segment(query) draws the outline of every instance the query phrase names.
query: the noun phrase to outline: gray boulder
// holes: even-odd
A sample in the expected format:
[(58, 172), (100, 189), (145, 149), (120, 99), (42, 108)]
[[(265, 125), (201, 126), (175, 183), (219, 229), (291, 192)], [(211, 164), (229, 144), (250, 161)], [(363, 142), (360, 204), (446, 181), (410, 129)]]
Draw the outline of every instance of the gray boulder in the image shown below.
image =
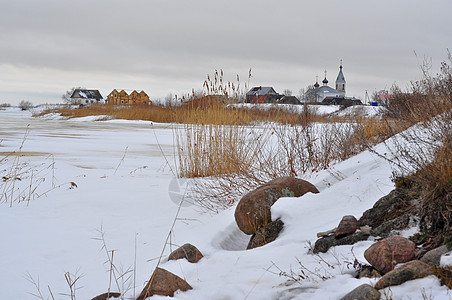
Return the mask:
[(377, 290), (368, 284), (364, 284), (359, 286), (353, 290), (343, 297), (342, 296), (341, 300), (379, 300), (381, 296), (381, 293)]
[(382, 289), (391, 286), (398, 285), (402, 284), (407, 281), (426, 277), (433, 274), (432, 268), (427, 264), (418, 260), (414, 260), (409, 262), (391, 271), (386, 274), (379, 280), (375, 286), (376, 289)]
[(426, 253), (424, 255), (420, 260), (425, 263), (436, 266), (440, 265), (441, 256), (444, 254), (448, 253), (451, 249), (447, 247), (449, 246), (444, 245), (429, 251)]

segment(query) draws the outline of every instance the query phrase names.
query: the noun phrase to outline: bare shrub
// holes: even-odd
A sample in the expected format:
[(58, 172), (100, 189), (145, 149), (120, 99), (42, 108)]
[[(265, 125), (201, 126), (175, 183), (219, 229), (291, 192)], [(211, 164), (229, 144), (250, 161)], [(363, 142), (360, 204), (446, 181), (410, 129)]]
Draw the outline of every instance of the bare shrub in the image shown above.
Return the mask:
[(19, 108), (21, 108), (21, 110), (27, 110), (33, 107), (33, 104), (29, 101), (22, 100), (19, 104)]
[(421, 68), (424, 75), (423, 79), (412, 83), (408, 91), (402, 93), (396, 86), (394, 96), (387, 107), (388, 113), (395, 122), (391, 124), (398, 129), (403, 128), (417, 123), (415, 128), (400, 133), (399, 137), (389, 148), (393, 150), (397, 167), (398, 175), (403, 176), (417, 172), (416, 180), (420, 180), (422, 184), (432, 188), (437, 187), (441, 188), (448, 184), (451, 179), (452, 135), (452, 70), (451, 66), (452, 58), (450, 52), (448, 56), (449, 62), (443, 62), (441, 66), (441, 73), (434, 76), (429, 75), (429, 65), (424, 64)]
[(270, 180), (282, 176), (301, 176), (329, 168), (331, 164), (345, 159), (365, 149), (368, 145), (378, 143), (389, 135), (385, 123), (380, 120), (367, 120), (362, 119), (355, 122), (341, 122), (319, 123), (308, 122), (303, 125), (296, 125), (275, 123), (246, 126), (187, 125), (175, 132), (177, 144), (178, 174), (182, 177), (205, 177), (202, 181), (195, 181), (191, 186), (190, 195), (202, 207), (215, 211), (219, 209), (229, 207), (245, 193)]
[(412, 185), (419, 187), (423, 190), (421, 213), (421, 229), (429, 234), (446, 233), (450, 230), (452, 220), (451, 196), (452, 188), (452, 67), (451, 69), (452, 57), (449, 52), (448, 61), (442, 62), (440, 73), (432, 77), (429, 72), (430, 65), (426, 63), (421, 67), (424, 76), (421, 80), (413, 82), (407, 91), (402, 92), (397, 88), (392, 89), (396, 92), (387, 107), (388, 111), (388, 116), (392, 118), (391, 128), (396, 131), (415, 124), (416, 125), (398, 134), (396, 138), (387, 143), (387, 147), (392, 155), (391, 161), (395, 167), (394, 177), (407, 177)]

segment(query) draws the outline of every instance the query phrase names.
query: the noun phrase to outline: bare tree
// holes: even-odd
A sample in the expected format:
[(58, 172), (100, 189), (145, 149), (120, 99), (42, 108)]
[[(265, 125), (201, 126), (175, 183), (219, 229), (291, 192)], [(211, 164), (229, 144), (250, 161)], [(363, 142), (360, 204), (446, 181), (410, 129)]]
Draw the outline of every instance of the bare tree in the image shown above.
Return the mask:
[(376, 91), (374, 91), (371, 96), (372, 101), (377, 102), (378, 102), (380, 96), (383, 95), (388, 95), (390, 91), (382, 89), (384, 90)]
[(303, 102), (304, 102), (305, 92), (306, 92), (305, 88), (300, 88), (302, 89), (299, 89), (298, 95), (298, 99)]
[(303, 101), (306, 102), (316, 102), (316, 88), (312, 85), (308, 85), (304, 90), (304, 94), (302, 97)]
[(33, 104), (29, 101), (22, 100), (19, 104), (19, 108), (21, 108), (21, 110), (27, 110), (33, 107)]
[(286, 96), (292, 96), (292, 91), (288, 89), (284, 89), (286, 90), (283, 90), (283, 95)]
[(166, 106), (170, 106), (168, 107), (174, 106), (177, 102), (175, 97), (172, 93), (168, 93), (170, 94), (167, 94), (164, 100), (164, 105)]

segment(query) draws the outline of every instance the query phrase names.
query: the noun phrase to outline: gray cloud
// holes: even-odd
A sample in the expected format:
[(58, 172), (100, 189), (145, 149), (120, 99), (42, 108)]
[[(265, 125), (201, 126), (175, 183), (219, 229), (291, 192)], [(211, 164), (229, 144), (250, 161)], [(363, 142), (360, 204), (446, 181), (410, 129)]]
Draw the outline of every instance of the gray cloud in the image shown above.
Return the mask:
[(336, 78), (340, 58), (344, 60), (344, 70), (350, 95), (362, 97), (365, 91), (388, 87), (395, 82), (404, 86), (419, 75), (418, 64), (425, 56), (432, 58), (436, 67), (446, 56), (446, 50), (452, 43), (450, 34), (452, 3), (448, 0), (422, 1), (418, 0), (376, 1), (348, 0), (302, 1), (291, 0), (281, 1), (230, 1), (106, 0), (89, 1), (33, 0), (14, 1), (0, 0), (0, 102), (17, 102), (24, 98), (41, 101), (45, 98), (49, 102), (58, 101), (65, 90), (78, 85), (100, 89), (105, 95), (114, 88), (144, 89), (153, 97), (163, 97), (169, 92), (181, 94), (201, 87), (206, 75), (221, 67), (232, 81), (238, 73), (245, 82), (249, 67), (253, 69), (252, 85), (273, 85), (279, 91), (288, 88), (294, 91), (313, 83), (316, 75), (323, 76), (323, 70), (327, 69), (330, 82)]

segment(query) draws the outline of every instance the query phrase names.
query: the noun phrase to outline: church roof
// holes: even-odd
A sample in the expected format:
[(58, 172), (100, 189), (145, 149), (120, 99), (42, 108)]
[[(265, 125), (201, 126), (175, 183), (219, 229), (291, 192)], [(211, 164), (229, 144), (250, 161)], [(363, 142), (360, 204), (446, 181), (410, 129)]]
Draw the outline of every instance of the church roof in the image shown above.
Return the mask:
[(318, 92), (323, 93), (333, 93), (337, 94), (341, 92), (337, 90), (328, 86), (321, 86), (318, 90)]
[(345, 82), (345, 78), (342, 71), (342, 64), (340, 67), (340, 70), (337, 77), (336, 82)]

